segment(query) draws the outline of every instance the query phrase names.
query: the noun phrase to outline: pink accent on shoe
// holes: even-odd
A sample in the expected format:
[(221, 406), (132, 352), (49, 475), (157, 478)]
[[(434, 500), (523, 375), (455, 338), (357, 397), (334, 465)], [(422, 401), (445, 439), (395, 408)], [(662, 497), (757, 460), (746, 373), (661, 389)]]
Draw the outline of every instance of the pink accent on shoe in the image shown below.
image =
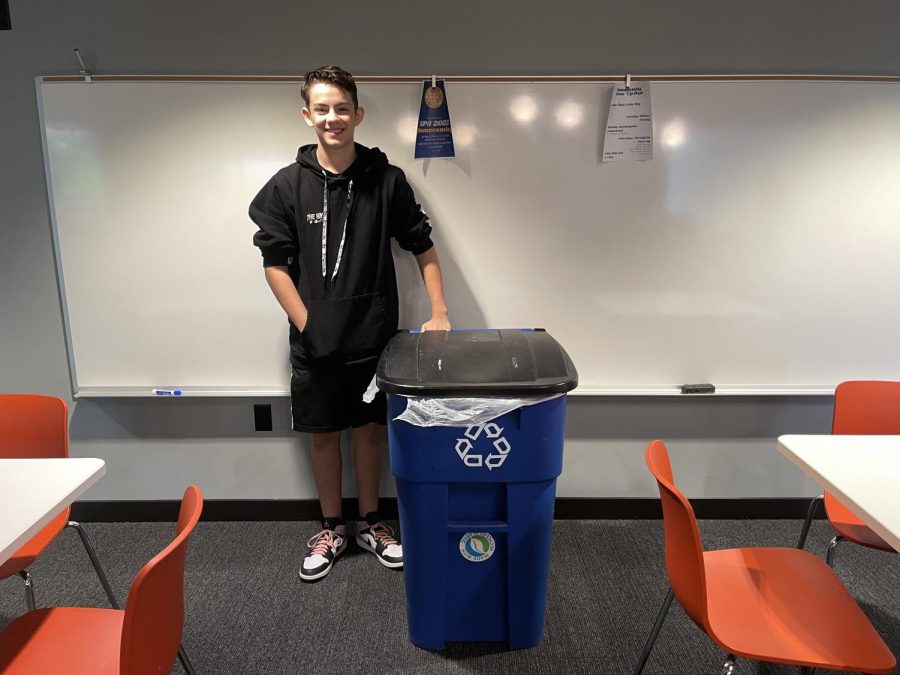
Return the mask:
[(308, 540), (307, 545), (311, 549), (311, 555), (324, 555), (329, 548), (334, 552), (342, 545), (343, 541), (342, 537), (338, 536), (333, 530), (325, 529), (314, 535)]
[(386, 547), (390, 545), (400, 543), (393, 537), (394, 533), (394, 530), (381, 521), (369, 527), (369, 531), (378, 543), (379, 543)]

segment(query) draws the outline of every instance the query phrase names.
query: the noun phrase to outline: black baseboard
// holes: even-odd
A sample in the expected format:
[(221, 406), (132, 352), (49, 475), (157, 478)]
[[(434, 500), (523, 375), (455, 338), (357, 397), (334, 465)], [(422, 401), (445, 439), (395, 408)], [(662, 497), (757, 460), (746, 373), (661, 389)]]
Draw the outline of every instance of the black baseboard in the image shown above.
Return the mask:
[[(209, 499), (204, 502), (203, 521), (294, 521), (317, 520), (320, 515), (317, 500), (225, 500)], [(691, 499), (696, 516), (702, 519), (800, 519), (805, 517), (810, 502), (809, 498), (752, 498), (748, 499)], [(643, 498), (556, 498), (555, 519), (660, 519), (662, 514), (659, 500)], [(85, 522), (142, 522), (173, 521), (177, 519), (179, 502), (175, 500), (148, 501), (81, 501), (72, 506), (72, 519)], [(382, 498), (381, 503), (382, 516), (389, 519), (397, 519), (397, 503), (395, 498)], [(344, 499), (344, 515), (355, 516), (356, 499)]]

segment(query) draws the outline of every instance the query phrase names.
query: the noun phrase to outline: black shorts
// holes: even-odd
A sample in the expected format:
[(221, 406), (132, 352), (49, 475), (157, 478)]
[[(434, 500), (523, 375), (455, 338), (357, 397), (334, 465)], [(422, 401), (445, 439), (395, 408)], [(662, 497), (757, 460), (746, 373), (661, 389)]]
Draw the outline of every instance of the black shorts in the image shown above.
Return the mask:
[(376, 371), (377, 359), (368, 363), (339, 367), (293, 366), (291, 380), (291, 405), (293, 430), (303, 432), (318, 433), (338, 431), (362, 426), (371, 423), (386, 424), (386, 401), (384, 392), (378, 392), (372, 403), (366, 403), (361, 399)]

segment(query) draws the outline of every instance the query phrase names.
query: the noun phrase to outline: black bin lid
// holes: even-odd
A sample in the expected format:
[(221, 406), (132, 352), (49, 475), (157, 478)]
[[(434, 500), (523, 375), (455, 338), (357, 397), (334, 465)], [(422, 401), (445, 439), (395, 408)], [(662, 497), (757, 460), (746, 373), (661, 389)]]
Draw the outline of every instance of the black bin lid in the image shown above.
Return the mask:
[(577, 387), (577, 373), (571, 359), (558, 342), (543, 329), (503, 329), (464, 331), (432, 331), (421, 333), (400, 332), (390, 341), (382, 353), (378, 366), (376, 384), (387, 393), (421, 397), (462, 397), (543, 396), (567, 392)]

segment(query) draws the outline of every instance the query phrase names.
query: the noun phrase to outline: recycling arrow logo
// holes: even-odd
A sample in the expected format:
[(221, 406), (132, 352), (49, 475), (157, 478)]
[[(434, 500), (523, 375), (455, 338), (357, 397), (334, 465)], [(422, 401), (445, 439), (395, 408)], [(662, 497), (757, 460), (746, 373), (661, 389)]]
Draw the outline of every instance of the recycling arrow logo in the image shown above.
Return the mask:
[[(489, 472), (502, 466), (511, 451), (511, 444), (502, 436), (503, 428), (492, 422), (487, 424), (467, 426), (463, 437), (456, 439), (455, 451), (467, 467), (474, 468), (488, 467)], [(484, 454), (485, 449), (488, 453)]]

